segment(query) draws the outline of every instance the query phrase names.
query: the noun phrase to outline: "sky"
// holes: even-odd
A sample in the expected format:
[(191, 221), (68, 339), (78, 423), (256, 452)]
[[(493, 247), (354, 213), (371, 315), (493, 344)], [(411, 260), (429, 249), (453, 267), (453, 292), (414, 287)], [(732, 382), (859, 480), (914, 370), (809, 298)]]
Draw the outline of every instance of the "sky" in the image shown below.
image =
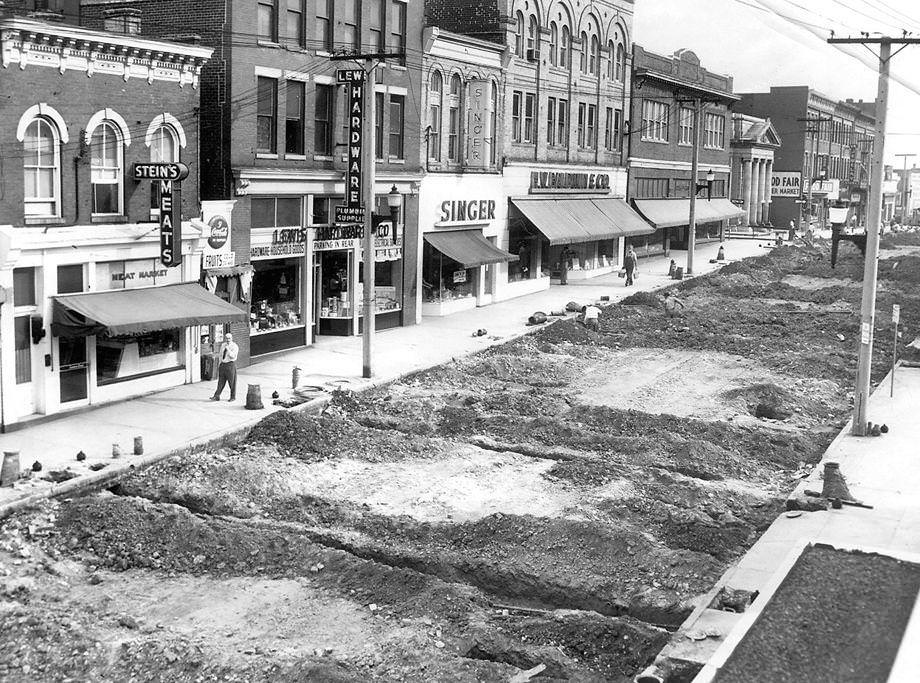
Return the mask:
[[(635, 0), (634, 39), (641, 45), (659, 54), (670, 54), (681, 48), (690, 48), (700, 57), (702, 66), (714, 72), (733, 75), (735, 92), (768, 91), (771, 85), (807, 85), (835, 99), (875, 100), (878, 84), (878, 59), (864, 46), (829, 45), (826, 41), (832, 30), (837, 37), (859, 36), (863, 31), (873, 35), (902, 36), (904, 31), (920, 39), (920, 0)], [(920, 44), (908, 46), (891, 60), (891, 79), (885, 152), (886, 162), (901, 168), (905, 160), (894, 155), (903, 153), (919, 155), (907, 161), (920, 167)]]

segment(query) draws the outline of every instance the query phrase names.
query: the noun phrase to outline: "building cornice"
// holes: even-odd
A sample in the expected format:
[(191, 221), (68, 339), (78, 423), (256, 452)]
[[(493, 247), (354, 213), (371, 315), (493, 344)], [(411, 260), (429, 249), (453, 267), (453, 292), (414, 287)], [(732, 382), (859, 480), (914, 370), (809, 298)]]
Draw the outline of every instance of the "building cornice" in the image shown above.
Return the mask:
[(212, 56), (212, 49), (90, 30), (62, 24), (47, 23), (14, 18), (0, 21), (0, 66), (6, 69), (17, 65), (21, 71), (29, 67), (55, 68), (62, 74), (68, 71), (84, 72), (90, 77), (97, 73), (119, 76), (124, 80), (139, 79), (149, 82), (160, 81), (177, 83), (181, 87), (187, 85), (198, 87), (202, 65)]

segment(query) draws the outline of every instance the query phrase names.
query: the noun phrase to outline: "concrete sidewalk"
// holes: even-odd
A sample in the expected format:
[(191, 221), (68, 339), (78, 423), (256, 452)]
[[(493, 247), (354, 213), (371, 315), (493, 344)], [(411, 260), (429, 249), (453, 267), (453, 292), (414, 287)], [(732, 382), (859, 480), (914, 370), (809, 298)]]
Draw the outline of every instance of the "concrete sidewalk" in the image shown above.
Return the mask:
[[(887, 424), (891, 432), (877, 437), (857, 437), (850, 435), (848, 424), (827, 449), (821, 463), (799, 485), (793, 495), (804, 495), (805, 489), (822, 492), (824, 462), (837, 462), (854, 498), (873, 507), (869, 509), (845, 506), (838, 510), (781, 514), (757, 542), (720, 580), (712, 595), (722, 586), (764, 593), (773, 585), (790, 556), (808, 542), (821, 542), (844, 548), (853, 548), (899, 556), (920, 554), (920, 434), (920, 422), (917, 418), (917, 407), (920, 403), (920, 369), (899, 366), (895, 373), (894, 398), (889, 397), (891, 374), (876, 388), (869, 401), (869, 418), (873, 423)], [(710, 609), (701, 604), (674, 636), (659, 658), (673, 662), (710, 663), (719, 648), (745, 615)], [(917, 641), (907, 646), (907, 635), (901, 646), (920, 654), (920, 624), (916, 624), (913, 633)], [(719, 632), (720, 636), (696, 641), (686, 635), (691, 632)]]
[[(667, 277), (670, 258), (683, 266), (687, 252), (673, 252), (671, 258), (656, 257), (640, 260), (638, 281), (634, 287), (624, 288), (624, 281), (613, 274), (579, 282), (441, 318), (425, 318), (421, 325), (391, 329), (378, 334), (374, 351), (375, 379), (362, 379), (362, 341), (360, 337), (320, 337), (314, 346), (288, 351), (257, 362), (239, 372), (236, 403), (208, 401), (214, 389), (214, 382), (185, 385), (139, 398), (110, 404), (36, 424), (0, 436), (0, 450), (20, 450), (20, 468), (27, 469), (38, 460), (44, 469), (38, 477), (17, 482), (14, 488), (0, 489), (0, 515), (28, 500), (66, 493), (111, 478), (132, 467), (144, 466), (168, 455), (232, 439), (245, 433), (252, 425), (279, 408), (272, 405), (271, 394), (276, 390), (284, 397), (290, 396), (292, 368), (302, 368), (300, 386), (313, 385), (329, 390), (338, 387), (359, 389), (381, 384), (508, 341), (535, 329), (525, 325), (532, 312), (562, 309), (570, 299), (584, 304), (608, 295), (613, 302), (638, 291), (658, 289), (674, 282)], [(725, 241), (726, 258), (734, 260), (763, 254), (770, 243), (749, 240)], [(715, 257), (719, 243), (710, 243), (697, 248), (696, 269), (700, 275), (720, 266), (708, 262)], [(247, 384), (260, 384), (264, 410), (245, 411)], [(78, 477), (54, 486), (40, 476), (67, 468)], [(144, 457), (132, 456), (133, 438), (141, 435), (145, 451)], [(119, 444), (126, 455), (113, 460), (113, 444)], [(318, 390), (313, 407), (328, 399), (328, 394)], [(487, 336), (473, 338), (472, 333), (479, 328), (487, 329)], [(88, 457), (81, 464), (75, 460), (78, 450)], [(98, 472), (89, 468), (104, 465)]]

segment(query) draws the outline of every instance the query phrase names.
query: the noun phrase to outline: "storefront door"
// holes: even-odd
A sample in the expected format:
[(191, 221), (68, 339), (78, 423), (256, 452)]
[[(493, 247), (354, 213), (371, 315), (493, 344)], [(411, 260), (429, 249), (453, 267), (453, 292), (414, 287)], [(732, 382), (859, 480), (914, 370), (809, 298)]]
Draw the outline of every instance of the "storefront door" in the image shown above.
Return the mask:
[(84, 400), (88, 397), (88, 367), (87, 344), (85, 337), (70, 338), (66, 337), (59, 337), (59, 361), (60, 397), (61, 403)]

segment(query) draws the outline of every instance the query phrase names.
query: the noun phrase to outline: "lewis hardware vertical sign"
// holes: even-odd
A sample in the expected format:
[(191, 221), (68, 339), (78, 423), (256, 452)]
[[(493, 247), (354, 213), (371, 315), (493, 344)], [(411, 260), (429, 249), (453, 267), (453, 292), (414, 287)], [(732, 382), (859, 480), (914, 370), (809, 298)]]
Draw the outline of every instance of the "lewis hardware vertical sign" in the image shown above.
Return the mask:
[(348, 103), (349, 110), (348, 123), (348, 164), (345, 176), (345, 206), (336, 206), (335, 222), (341, 224), (362, 223), (364, 218), (362, 203), (362, 154), (364, 141), (362, 128), (364, 116), (364, 90), (366, 86), (366, 72), (361, 69), (339, 69), (337, 73), (337, 82), (346, 85), (349, 94)]

